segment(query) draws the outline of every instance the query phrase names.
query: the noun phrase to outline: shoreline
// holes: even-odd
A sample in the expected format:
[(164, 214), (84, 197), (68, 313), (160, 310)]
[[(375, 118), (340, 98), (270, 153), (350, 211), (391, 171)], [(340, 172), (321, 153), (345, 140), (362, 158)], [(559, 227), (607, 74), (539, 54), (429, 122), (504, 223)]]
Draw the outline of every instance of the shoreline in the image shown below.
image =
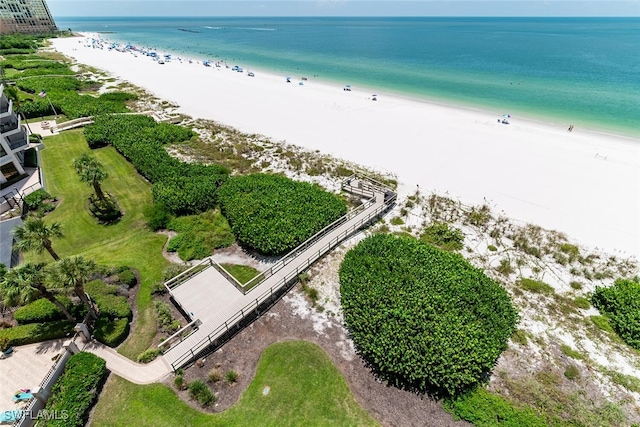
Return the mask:
[[(494, 112), (494, 114), (501, 115), (506, 112), (511, 113), (523, 122), (529, 121), (538, 125), (549, 126), (567, 129), (571, 125), (576, 125), (583, 130), (607, 136), (624, 138), (636, 141), (640, 144), (640, 128), (618, 127), (604, 123), (600, 124), (567, 117), (561, 117), (554, 113), (547, 114), (531, 110), (521, 110), (507, 107), (504, 111), (496, 104), (466, 103), (454, 98), (441, 97), (436, 94), (426, 92), (413, 94), (408, 91), (383, 86), (376, 88), (367, 84), (356, 84), (359, 88), (370, 92), (398, 98), (403, 98), (411, 101), (463, 109), (478, 113)], [(276, 75), (283, 77), (287, 75), (299, 75), (298, 71), (288, 71), (268, 68), (261, 65), (250, 65), (240, 60), (230, 59), (229, 62), (218, 55), (206, 55), (202, 53), (188, 52), (173, 50), (169, 47), (154, 46), (150, 48), (141, 43), (137, 46), (184, 58), (202, 62), (208, 60), (214, 63), (219, 61), (232, 65), (241, 65), (246, 69), (250, 68), (263, 74)], [(97, 32), (76, 32), (81, 37), (89, 37), (102, 38), (102, 34), (108, 36), (104, 40), (125, 45), (130, 41), (118, 38), (118, 32), (101, 31)], [(343, 85), (350, 79), (327, 78), (312, 74), (315, 82), (327, 85)]]
[[(582, 244), (637, 256), (640, 252), (640, 202), (640, 145), (635, 138), (578, 128), (570, 134), (563, 126), (512, 117), (510, 125), (497, 124), (495, 113), (372, 91), (368, 88), (354, 87), (351, 92), (342, 91), (340, 87), (312, 77), (300, 87), (297, 79), (287, 85), (283, 76), (256, 70), (256, 78), (227, 69), (175, 62), (159, 65), (147, 57), (84, 47), (82, 38), (52, 39), (53, 48), (81, 63), (103, 69), (116, 77), (146, 89), (155, 96), (179, 104), (178, 112), (197, 118), (211, 119), (247, 133), (261, 134), (273, 139), (316, 150), (398, 176), (400, 195), (408, 195), (418, 187), (423, 191), (447, 194), (468, 204), (487, 203), (495, 210), (517, 220), (561, 231)], [(367, 99), (373, 92), (380, 96), (377, 102)]]

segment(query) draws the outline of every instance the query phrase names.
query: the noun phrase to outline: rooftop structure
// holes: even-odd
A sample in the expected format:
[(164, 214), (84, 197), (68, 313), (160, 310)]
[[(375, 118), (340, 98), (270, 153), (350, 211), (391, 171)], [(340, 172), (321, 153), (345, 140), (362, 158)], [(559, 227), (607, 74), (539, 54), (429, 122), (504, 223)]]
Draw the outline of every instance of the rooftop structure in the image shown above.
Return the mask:
[(45, 34), (57, 31), (57, 28), (45, 0), (0, 0), (0, 35), (17, 33), (24, 34)]

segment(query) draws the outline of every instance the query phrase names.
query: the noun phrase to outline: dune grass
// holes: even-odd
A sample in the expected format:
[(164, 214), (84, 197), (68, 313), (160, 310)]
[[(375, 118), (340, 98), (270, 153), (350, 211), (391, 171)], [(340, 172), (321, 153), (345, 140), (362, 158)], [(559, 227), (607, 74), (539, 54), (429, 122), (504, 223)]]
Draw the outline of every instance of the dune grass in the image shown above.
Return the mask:
[[(82, 130), (72, 130), (44, 139), (45, 148), (42, 152), (42, 163), (47, 191), (61, 200), (59, 206), (44, 219), (48, 223), (54, 221), (61, 222), (65, 238), (53, 240), (53, 246), (60, 256), (83, 255), (105, 265), (127, 265), (138, 270), (142, 279), (137, 299), (138, 318), (128, 340), (120, 347), (119, 352), (133, 360), (150, 345), (157, 331), (155, 312), (152, 304), (151, 291), (153, 283), (162, 279), (162, 272), (168, 263), (161, 255), (166, 238), (147, 229), (142, 212), (143, 207), (151, 203), (151, 187), (113, 147), (106, 147), (91, 151), (103, 165), (109, 176), (103, 183), (103, 190), (115, 196), (125, 215), (116, 223), (111, 225), (100, 225), (90, 213), (87, 206), (87, 200), (93, 189), (80, 181), (72, 165), (73, 159), (89, 150)], [(39, 255), (25, 254), (28, 261), (52, 261), (48, 253)]]
[[(110, 380), (111, 384), (101, 395), (93, 416), (92, 426), (151, 426), (155, 427), (170, 426), (283, 426), (367, 426), (378, 425), (370, 415), (356, 403), (343, 377), (323, 350), (315, 344), (302, 341), (289, 341), (271, 345), (262, 353), (255, 377), (236, 405), (218, 414), (205, 414), (190, 407), (179, 399), (171, 388), (162, 384), (138, 386), (114, 375)], [(270, 392), (264, 396), (263, 391), (268, 386)]]

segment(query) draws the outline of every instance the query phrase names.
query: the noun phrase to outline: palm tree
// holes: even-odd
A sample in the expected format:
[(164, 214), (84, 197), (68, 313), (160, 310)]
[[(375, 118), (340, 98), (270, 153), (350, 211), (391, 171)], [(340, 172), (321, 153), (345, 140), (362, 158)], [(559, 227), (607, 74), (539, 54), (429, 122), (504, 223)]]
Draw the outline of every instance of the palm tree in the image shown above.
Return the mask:
[(105, 202), (105, 197), (101, 188), (101, 182), (105, 180), (108, 176), (102, 164), (94, 157), (85, 152), (84, 154), (74, 160), (73, 164), (77, 174), (79, 175), (81, 181), (93, 186), (96, 195), (101, 201)]
[(84, 284), (89, 280), (91, 276), (96, 270), (96, 264), (91, 260), (86, 259), (80, 255), (75, 257), (68, 257), (60, 260), (55, 264), (54, 271), (55, 279), (61, 284), (73, 289), (74, 292), (86, 306), (92, 319), (97, 319), (97, 313), (95, 308), (84, 289)]
[(9, 270), (0, 282), (0, 296), (4, 305), (8, 307), (20, 305), (30, 302), (38, 298), (43, 297), (53, 303), (65, 316), (69, 321), (76, 321), (64, 305), (56, 298), (54, 294), (45, 284), (46, 276), (45, 263), (32, 264), (28, 263), (23, 266)]
[(53, 249), (51, 239), (64, 237), (60, 223), (54, 222), (48, 227), (42, 218), (30, 218), (25, 221), (22, 226), (16, 227), (13, 232), (18, 241), (15, 246), (17, 250), (21, 252), (26, 251), (34, 251), (41, 254), (46, 249), (56, 262), (61, 259)]

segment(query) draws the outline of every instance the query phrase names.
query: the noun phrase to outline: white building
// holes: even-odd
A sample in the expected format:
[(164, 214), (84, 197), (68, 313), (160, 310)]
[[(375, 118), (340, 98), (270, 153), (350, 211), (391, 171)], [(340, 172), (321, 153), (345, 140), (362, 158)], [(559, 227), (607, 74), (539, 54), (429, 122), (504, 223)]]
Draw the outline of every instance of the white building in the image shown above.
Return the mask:
[[(23, 197), (26, 195), (25, 191), (32, 191), (40, 187), (40, 179), (38, 171), (39, 159), (39, 150), (45, 148), (41, 142), (29, 143), (29, 132), (16, 112), (12, 101), (4, 94), (4, 84), (0, 82), (0, 262), (8, 267), (14, 265), (17, 259), (12, 252), (13, 239), (12, 230), (23, 223), (21, 219)], [(25, 188), (30, 182), (35, 177), (35, 184)], [(29, 177), (27, 172), (31, 172), (31, 178)], [(25, 170), (26, 166), (31, 170)]]

